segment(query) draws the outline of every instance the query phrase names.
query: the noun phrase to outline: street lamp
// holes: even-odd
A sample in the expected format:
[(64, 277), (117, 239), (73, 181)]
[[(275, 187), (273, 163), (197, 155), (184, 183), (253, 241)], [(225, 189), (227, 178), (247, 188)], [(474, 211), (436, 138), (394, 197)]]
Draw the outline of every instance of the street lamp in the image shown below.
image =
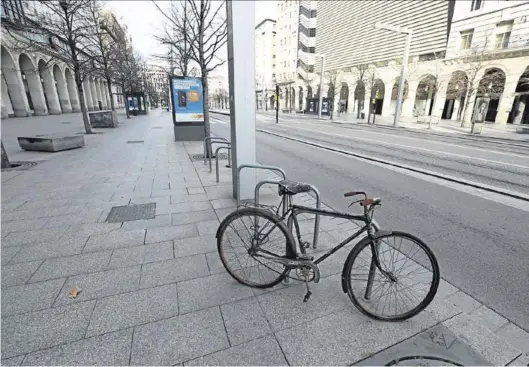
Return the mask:
[(325, 55), (323, 54), (314, 53), (313, 55), (316, 57), (321, 57), (322, 59), (322, 66), (320, 76), (319, 93), (318, 118), (321, 119), (322, 117), (321, 113), (322, 111), (322, 100), (323, 98), (322, 93), (322, 89), (323, 79), (325, 67)]
[(378, 21), (375, 25), (375, 29), (381, 29), (391, 31), (393, 32), (406, 34), (406, 44), (403, 59), (401, 75), (399, 82), (398, 93), (393, 126), (395, 127), (397, 126), (400, 115), (402, 100), (407, 71), (409, 53), (411, 44), (412, 30), (407, 28), (386, 24), (378, 23)]

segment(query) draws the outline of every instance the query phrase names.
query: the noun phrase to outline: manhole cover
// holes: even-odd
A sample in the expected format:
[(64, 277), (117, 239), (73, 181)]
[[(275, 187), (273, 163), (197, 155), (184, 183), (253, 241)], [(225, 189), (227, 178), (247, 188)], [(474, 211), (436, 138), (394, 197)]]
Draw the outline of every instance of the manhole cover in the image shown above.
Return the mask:
[(61, 122), (61, 124), (72, 124), (72, 122)]
[(140, 144), (144, 143), (144, 140), (135, 140), (131, 141), (127, 141), (127, 144)]
[(132, 205), (120, 206), (112, 208), (105, 222), (112, 223), (140, 220), (147, 219), (152, 219), (155, 217), (156, 207), (156, 203), (146, 203), (148, 204)]
[[(190, 156), (191, 160), (195, 161), (199, 161), (204, 159), (204, 155), (202, 154), (198, 154), (196, 155), (192, 155)], [(228, 155), (225, 153), (220, 153), (219, 156), (219, 160), (226, 160), (228, 159)], [(213, 159), (215, 159), (214, 155), (212, 158)]]
[(14, 162), (10, 162), (11, 167), (7, 168), (2, 168), (1, 172), (2, 171), (18, 171), (27, 170), (37, 165), (38, 163), (39, 162), (27, 161), (12, 161)]
[(461, 366), (492, 365), (490, 363), (443, 325), (438, 325), (383, 351), (356, 364), (356, 365), (367, 366), (437, 366), (441, 365), (454, 366)]

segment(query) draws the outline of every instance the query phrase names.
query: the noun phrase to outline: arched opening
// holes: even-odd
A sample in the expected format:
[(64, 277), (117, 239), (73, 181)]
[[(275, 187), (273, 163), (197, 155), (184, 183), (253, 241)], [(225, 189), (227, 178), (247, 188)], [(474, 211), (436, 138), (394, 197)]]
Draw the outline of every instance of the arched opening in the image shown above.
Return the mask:
[(381, 79), (375, 79), (373, 85), (371, 89), (371, 101), (370, 105), (371, 109), (370, 112), (381, 116), (383, 107), (385, 90), (385, 85)]
[[(400, 81), (400, 78), (397, 78), (392, 88), (392, 91), (390, 104), (390, 108), (393, 115), (395, 112), (396, 104), (398, 96), (398, 89)], [(406, 79), (404, 82), (404, 86), (402, 99), (401, 104), (401, 112), (402, 110), (402, 106), (404, 102), (408, 97), (409, 87), (408, 82)]]
[(40, 79), (30, 58), (25, 54), (21, 54), (19, 57), (19, 65), (25, 92), (29, 107), (34, 113), (45, 113), (45, 106), (40, 106), (41, 97), (40, 93), (41, 87), (41, 83)]
[(479, 98), (484, 98), (489, 100), (489, 102), (485, 118), (485, 121), (491, 122), (495, 122), (496, 116), (498, 111), (499, 105), (505, 86), (505, 73), (501, 69), (495, 68), (487, 69), (479, 84), (476, 95), (476, 100)]
[(303, 89), (300, 85), (298, 95), (298, 97), (299, 111), (303, 111)]
[(529, 124), (529, 66), (527, 66), (524, 72), (520, 77), (517, 84), (515, 91), (515, 96), (511, 110), (508, 119), (507, 123), (520, 124)]
[(271, 95), (269, 98), (270, 107), (271, 109), (275, 109), (275, 95)]
[(23, 117), (29, 115), (26, 106), (26, 99), (24, 89), (20, 81), (18, 74), (18, 69), (13, 59), (5, 47), (1, 45), (1, 61), (2, 83), (2, 92), (1, 96), (2, 100), (2, 113), (3, 117), (14, 115), (19, 117)]
[(426, 75), (421, 79), (417, 88), (414, 109), (414, 116), (431, 116), (433, 108), (433, 104), (435, 97), (437, 82), (436, 78), (431, 75)]
[(75, 82), (73, 77), (72, 74), (69, 69), (65, 69), (65, 76), (68, 95), (71, 107), (73, 112), (77, 112), (80, 111), (80, 107), (79, 102), (77, 96), (77, 90)]
[(283, 92), (283, 96), (284, 102), (285, 102), (283, 107), (279, 107), (283, 109), (281, 110), (285, 110), (289, 109), (289, 105), (290, 97), (289, 88), (287, 87), (285, 87)]
[(465, 72), (461, 71), (454, 71), (449, 82), (447, 88), (445, 104), (443, 110), (442, 119), (461, 120), (462, 114), (464, 108), (466, 95), (467, 94), (468, 78)]
[(349, 90), (349, 88), (346, 82), (342, 82), (341, 85), (339, 101), (340, 103), (340, 107), (339, 111), (342, 112), (347, 112), (348, 110)]
[(309, 84), (307, 87), (307, 98), (311, 98), (313, 97), (313, 93), (312, 88)]
[(290, 99), (291, 97), (290, 107), (290, 111), (292, 111), (292, 109), (295, 109), (295, 89), (293, 86), (291, 89), (291, 94)]
[(364, 109), (365, 93), (365, 85), (363, 81), (358, 79), (357, 84), (355, 89), (354, 96), (355, 103), (357, 106), (357, 118), (360, 118), (360, 114), (363, 109)]

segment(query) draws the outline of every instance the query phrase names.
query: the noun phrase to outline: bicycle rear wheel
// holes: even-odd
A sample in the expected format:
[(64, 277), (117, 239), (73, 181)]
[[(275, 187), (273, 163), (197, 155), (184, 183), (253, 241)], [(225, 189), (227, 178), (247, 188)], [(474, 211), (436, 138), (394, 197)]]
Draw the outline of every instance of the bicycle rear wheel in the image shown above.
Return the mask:
[[(361, 312), (375, 319), (389, 321), (401, 321), (415, 316), (428, 306), (436, 294), (440, 279), (440, 273), (437, 261), (433, 253), (426, 244), (416, 237), (406, 233), (394, 231), (374, 239), (366, 238), (355, 246), (347, 258), (342, 276), (345, 288), (352, 302)], [(373, 249), (377, 254), (381, 268), (376, 266), (373, 254)]]
[(217, 240), (217, 246), (221, 261), (229, 274), (239, 282), (245, 285), (256, 288), (267, 288), (278, 284), (285, 278), (287, 271), (286, 267), (282, 264), (273, 260), (274, 257), (287, 257), (287, 246), (291, 246), (292, 238), (284, 224), (273, 214), (266, 210), (254, 208), (245, 208), (234, 212), (227, 216), (220, 225)]

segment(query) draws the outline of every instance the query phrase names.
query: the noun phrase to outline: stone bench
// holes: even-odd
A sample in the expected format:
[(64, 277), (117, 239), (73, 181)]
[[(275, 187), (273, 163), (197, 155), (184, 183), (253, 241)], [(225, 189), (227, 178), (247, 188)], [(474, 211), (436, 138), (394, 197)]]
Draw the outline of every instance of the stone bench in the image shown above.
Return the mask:
[(106, 110), (101, 111), (96, 111), (88, 112), (89, 120), (92, 128), (116, 128), (118, 125), (117, 115), (116, 111)]
[(72, 149), (83, 147), (85, 144), (83, 135), (75, 135), (71, 136), (65, 135), (45, 135), (41, 136), (18, 137), (19, 146), (24, 150), (31, 151), (36, 151), (55, 152)]

